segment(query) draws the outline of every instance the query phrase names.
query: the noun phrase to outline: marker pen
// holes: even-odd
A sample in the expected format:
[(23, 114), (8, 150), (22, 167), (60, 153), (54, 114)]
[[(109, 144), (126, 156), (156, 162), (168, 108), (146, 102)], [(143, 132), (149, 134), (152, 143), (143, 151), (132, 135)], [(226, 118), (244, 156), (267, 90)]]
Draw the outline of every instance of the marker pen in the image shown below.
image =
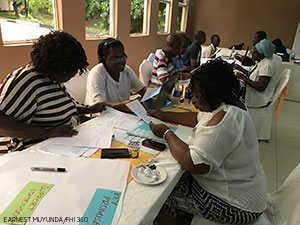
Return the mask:
[(62, 168), (58, 167), (57, 168), (45, 167), (31, 167), (31, 170), (34, 171), (38, 171), (53, 172), (67, 172), (67, 169), (66, 168)]

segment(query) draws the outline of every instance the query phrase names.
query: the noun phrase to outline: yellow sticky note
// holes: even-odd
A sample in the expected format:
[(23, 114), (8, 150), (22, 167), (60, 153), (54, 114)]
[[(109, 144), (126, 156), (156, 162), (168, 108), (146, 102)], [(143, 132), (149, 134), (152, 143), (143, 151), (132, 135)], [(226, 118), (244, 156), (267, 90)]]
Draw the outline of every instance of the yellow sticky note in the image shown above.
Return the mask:
[(30, 221), (30, 217), (39, 204), (42, 199), (49, 191), (54, 185), (50, 184), (35, 182), (29, 182), (19, 193), (8, 206), (0, 215), (0, 223), (12, 224), (23, 225), (28, 221)]

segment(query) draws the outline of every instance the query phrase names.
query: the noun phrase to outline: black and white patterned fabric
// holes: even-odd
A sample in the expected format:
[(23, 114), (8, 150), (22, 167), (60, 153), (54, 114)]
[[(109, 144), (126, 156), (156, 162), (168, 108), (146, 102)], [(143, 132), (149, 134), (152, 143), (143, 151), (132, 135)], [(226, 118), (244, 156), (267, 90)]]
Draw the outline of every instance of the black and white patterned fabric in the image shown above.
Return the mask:
[(235, 224), (247, 224), (251, 222), (256, 221), (263, 212), (251, 212), (243, 210), (231, 205), (200, 187), (196, 181), (191, 175), (190, 173), (186, 172), (181, 178), (166, 201), (162, 208), (164, 212), (174, 217), (184, 216), (188, 214), (194, 214), (202, 216), (207, 219), (220, 223)]

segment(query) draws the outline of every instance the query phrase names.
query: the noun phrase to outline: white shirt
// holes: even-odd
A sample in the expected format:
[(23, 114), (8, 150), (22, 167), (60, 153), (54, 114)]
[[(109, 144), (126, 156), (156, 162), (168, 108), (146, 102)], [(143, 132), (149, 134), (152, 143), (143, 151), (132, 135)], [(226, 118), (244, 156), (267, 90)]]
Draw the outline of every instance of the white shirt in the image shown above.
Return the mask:
[(216, 49), (213, 44), (210, 44), (208, 47), (204, 48), (204, 49), (201, 55), (201, 58), (210, 58), (216, 51)]
[(249, 85), (247, 85), (246, 90), (245, 99), (245, 103), (247, 107), (259, 107), (266, 106), (272, 99), (273, 94), (278, 80), (277, 77), (277, 71), (273, 64), (271, 59), (267, 58), (265, 58), (259, 62), (251, 69), (249, 78), (254, 81), (258, 81), (259, 77), (262, 76), (266, 76), (271, 78), (268, 85), (267, 86), (264, 91), (258, 91), (253, 88)]
[(222, 120), (216, 125), (212, 126), (206, 126), (208, 122), (216, 112), (211, 113), (203, 112), (199, 112), (197, 117), (198, 123), (194, 129), (194, 135), (190, 138), (189, 143), (190, 152), (194, 165), (204, 163), (210, 166), (210, 171), (205, 175), (192, 174), (201, 187), (232, 205), (242, 209), (254, 212), (261, 212), (266, 209), (266, 182), (263, 169), (259, 159), (259, 149), (255, 130), (252, 121), (248, 112), (234, 106), (222, 105), (217, 111), (224, 110), (226, 113)]
[(109, 74), (102, 63), (100, 63), (93, 67), (89, 73), (87, 79), (87, 85), (86, 87), (87, 91), (85, 100), (85, 104), (89, 105), (97, 102), (101, 102), (105, 101), (110, 102), (121, 102), (129, 99), (131, 92), (135, 93), (141, 90), (144, 86), (142, 82), (138, 78), (134, 72), (130, 67), (126, 65), (123, 71), (120, 73), (119, 82), (115, 81)]

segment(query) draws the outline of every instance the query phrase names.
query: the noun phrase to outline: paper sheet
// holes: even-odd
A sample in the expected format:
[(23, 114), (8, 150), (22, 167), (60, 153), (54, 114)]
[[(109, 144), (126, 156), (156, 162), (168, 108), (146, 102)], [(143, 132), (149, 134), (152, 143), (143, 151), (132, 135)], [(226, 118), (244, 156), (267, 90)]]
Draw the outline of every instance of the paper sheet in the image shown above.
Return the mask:
[(152, 122), (156, 124), (161, 123), (165, 123), (158, 119), (147, 115), (147, 112), (143, 106), (138, 100), (135, 100), (125, 105), (129, 108), (129, 109), (137, 115), (137, 117), (141, 119), (147, 123), (148, 123)]
[[(64, 225), (78, 225), (79, 221), (83, 216), (94, 194), (98, 188), (111, 190), (124, 193), (126, 185), (130, 163), (126, 161), (69, 157), (55, 155), (26, 152), (13, 152), (0, 157), (0, 180), (2, 181), (0, 187), (0, 212), (3, 212), (10, 203), (25, 185), (30, 181), (52, 184), (55, 186), (47, 193), (31, 216), (37, 218), (43, 218), (47, 219), (39, 223), (30, 221), (25, 225), (41, 224), (52, 225), (57, 223), (49, 219), (58, 218), (64, 219)], [(32, 166), (47, 167), (66, 167), (68, 172), (63, 173), (53, 172), (44, 172), (30, 171)], [(122, 193), (112, 224), (117, 225), (122, 207), (123, 195)]]
[(106, 148), (110, 146), (112, 134), (113, 133), (112, 128), (113, 127), (101, 126), (97, 126), (93, 128), (87, 127), (81, 127), (77, 128), (78, 132), (78, 134), (70, 138), (60, 137), (54, 138), (52, 142), (50, 142), (54, 145), (76, 146), (86, 147), (101, 148)]
[(41, 201), (54, 185), (50, 184), (35, 182), (29, 182), (18, 194), (0, 216), (0, 222), (3, 223), (15, 224), (22, 225), (26, 223), (28, 221), (24, 218), (30, 218), (35, 209), (37, 208)]
[(127, 107), (133, 112), (141, 119), (148, 123), (150, 122), (149, 118), (147, 118), (147, 112), (143, 106), (138, 100), (135, 100), (131, 102), (126, 104)]
[(84, 214), (83, 218), (91, 218), (90, 221), (81, 221), (79, 225), (101, 224), (111, 224), (115, 214), (119, 201), (120, 197), (122, 193), (116, 191), (104, 189), (96, 189), (96, 191), (87, 209)]
[(42, 146), (41, 150), (57, 154), (69, 156), (90, 156), (99, 148), (110, 148), (111, 140), (113, 132), (112, 126), (106, 126), (99, 124), (92, 127), (86, 127), (82, 126), (75, 129), (79, 130), (77, 135), (70, 138), (58, 137), (51, 140), (49, 144)]
[(40, 148), (44, 151), (50, 152), (53, 153), (67, 156), (78, 157), (82, 155), (89, 150), (89, 147), (72, 146), (58, 145), (54, 145), (50, 143), (51, 144), (46, 145)]
[(141, 102), (148, 101), (146, 100), (150, 99), (155, 96), (158, 95), (161, 89), (161, 87), (151, 88), (148, 87), (146, 90), (145, 95), (144, 93), (142, 100), (141, 98)]
[(106, 110), (102, 112), (99, 116), (93, 119), (93, 123), (96, 124), (100, 124), (104, 126), (111, 127), (115, 127), (123, 129), (129, 129), (136, 123), (140, 120), (137, 116), (130, 114), (121, 112), (112, 108), (108, 107), (106, 107)]

